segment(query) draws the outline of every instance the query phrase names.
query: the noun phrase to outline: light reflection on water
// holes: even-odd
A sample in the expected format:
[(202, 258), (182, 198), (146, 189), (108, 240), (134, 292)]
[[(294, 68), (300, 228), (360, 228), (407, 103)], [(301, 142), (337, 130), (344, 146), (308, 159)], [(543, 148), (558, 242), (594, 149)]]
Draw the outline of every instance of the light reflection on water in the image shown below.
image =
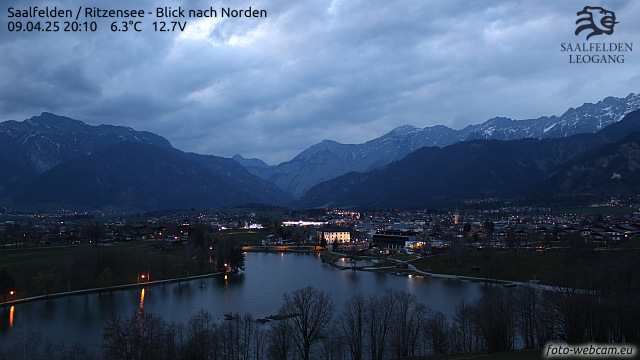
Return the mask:
[(38, 330), (43, 338), (70, 344), (79, 341), (94, 349), (100, 349), (104, 321), (116, 314), (131, 316), (141, 310), (161, 316), (168, 322), (185, 322), (202, 308), (221, 320), (225, 313), (237, 312), (241, 313), (250, 312), (254, 318), (262, 318), (276, 313), (281, 303), (283, 293), (311, 285), (332, 295), (337, 314), (346, 300), (359, 293), (366, 295), (381, 294), (388, 288), (409, 292), (424, 304), (451, 316), (456, 305), (463, 297), (469, 302), (482, 293), (487, 286), (483, 284), (452, 280), (399, 276), (391, 274), (345, 270), (338, 270), (321, 262), (320, 257), (297, 254), (248, 253), (245, 272), (175, 283), (101, 293), (72, 296), (16, 305), (7, 311), (0, 322), (0, 344), (10, 343), (12, 336), (19, 336), (24, 329)]
[(360, 259), (353, 261), (351, 260), (353, 259), (345, 258), (340, 258), (333, 263), (337, 266), (344, 267), (353, 267), (351, 266), (362, 267), (372, 266), (376, 263), (373, 260), (369, 259)]
[(144, 306), (145, 290), (146, 289), (142, 288), (140, 298), (139, 310), (142, 311), (144, 310)]

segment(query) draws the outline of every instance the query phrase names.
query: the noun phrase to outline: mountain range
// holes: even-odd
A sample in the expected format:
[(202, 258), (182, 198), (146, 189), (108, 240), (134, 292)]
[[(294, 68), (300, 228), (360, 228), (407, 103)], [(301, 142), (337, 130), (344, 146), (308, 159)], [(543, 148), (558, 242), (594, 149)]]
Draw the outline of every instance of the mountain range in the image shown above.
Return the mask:
[(79, 121), (48, 113), (20, 122), (10, 121), (0, 123), (0, 183), (0, 196), (9, 196), (17, 206), (45, 206), (49, 204), (71, 205), (98, 208), (112, 207), (140, 210), (149, 210), (183, 208), (217, 208), (249, 203), (261, 203), (283, 205), (291, 201), (293, 197), (267, 181), (249, 173), (239, 164), (231, 159), (183, 152), (173, 148), (166, 139), (154, 134), (117, 126), (92, 126)]
[(16, 152), (27, 156), (25, 165), (39, 173), (47, 170), (67, 160), (83, 155), (89, 155), (118, 142), (127, 141), (153, 145), (162, 148), (172, 148), (170, 142), (161, 136), (145, 131), (136, 131), (127, 127), (108, 125), (90, 126), (81, 121), (45, 112), (21, 122), (11, 120), (0, 123), (0, 135), (3, 140), (14, 142), (13, 147)]
[[(638, 178), (640, 155), (638, 142), (640, 127), (640, 109), (626, 115), (624, 119), (595, 133), (578, 134), (564, 138), (510, 140), (471, 140), (444, 147), (428, 147), (417, 150), (404, 158), (381, 168), (364, 173), (352, 172), (317, 185), (308, 191), (296, 204), (301, 207), (386, 207), (409, 208), (447, 206), (464, 199), (482, 199), (492, 197), (552, 196), (558, 192), (574, 193), (591, 192), (596, 189), (600, 193), (635, 195), (640, 188), (640, 182), (635, 182)], [(617, 188), (615, 184), (627, 184)]]
[(407, 125), (399, 127), (380, 137), (361, 144), (343, 144), (329, 140), (325, 140), (305, 150), (291, 160), (271, 167), (259, 159), (246, 159), (239, 155), (232, 157), (252, 173), (271, 182), (299, 198), (315, 185), (353, 171), (364, 172), (378, 168), (400, 159), (421, 148), (433, 146), (442, 147), (465, 141), (478, 139), (513, 140), (528, 138), (540, 139), (565, 137), (580, 133), (593, 133), (620, 120), (627, 114), (640, 108), (640, 94), (630, 94), (624, 98), (608, 97), (594, 104), (586, 103), (579, 107), (569, 109), (560, 116), (548, 116), (526, 120), (514, 120), (502, 117), (492, 118), (480, 124), (468, 126), (458, 131), (441, 125), (422, 128)]
[[(640, 154), (638, 142), (640, 127), (640, 112), (629, 110), (639, 106), (639, 96), (632, 94), (623, 99), (609, 97), (600, 102), (571, 109), (561, 116), (518, 121), (498, 118), (459, 131), (440, 126), (421, 129), (408, 126), (400, 127), (381, 137), (362, 144), (342, 144), (328, 140), (314, 145), (290, 161), (273, 167), (258, 159), (228, 158), (184, 152), (172, 147), (168, 140), (158, 135), (125, 127), (105, 125), (95, 126), (47, 112), (23, 121), (7, 121), (0, 123), (0, 205), (37, 208), (64, 207), (146, 210), (231, 207), (249, 203), (305, 207), (345, 206), (406, 208), (448, 206), (461, 200), (491, 197), (512, 198), (534, 197), (551, 199), (556, 193), (638, 194)], [(288, 183), (301, 197), (281, 188)], [(357, 169), (334, 178), (330, 175), (346, 171), (352, 167)], [(318, 183), (306, 192), (303, 187)]]

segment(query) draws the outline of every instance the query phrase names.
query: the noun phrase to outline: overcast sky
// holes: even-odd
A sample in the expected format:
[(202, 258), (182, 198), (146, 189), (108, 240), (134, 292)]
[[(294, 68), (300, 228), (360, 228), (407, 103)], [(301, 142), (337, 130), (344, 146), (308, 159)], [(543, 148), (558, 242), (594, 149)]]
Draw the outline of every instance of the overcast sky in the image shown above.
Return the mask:
[[(47, 111), (95, 124), (115, 124), (158, 133), (182, 150), (228, 157), (238, 153), (246, 157), (258, 157), (272, 164), (288, 160), (301, 151), (325, 138), (345, 143), (360, 143), (384, 134), (398, 126), (407, 124), (423, 127), (441, 124), (457, 129), (498, 116), (522, 119), (561, 114), (568, 108), (612, 96), (622, 97), (640, 91), (640, 1), (538, 1), (306, 0), (302, 1), (280, 0), (177, 1), (167, 0), (2, 0), (0, 48), (0, 120), (22, 120)], [(98, 20), (98, 32), (69, 33), (9, 32), (7, 21), (28, 19), (8, 19), (8, 7), (22, 9), (34, 6), (76, 10), (81, 5), (153, 11), (160, 6), (188, 9), (218, 9), (222, 7), (264, 9), (268, 18), (164, 19), (188, 22), (185, 32), (154, 33), (155, 15), (145, 15), (141, 32), (112, 33), (108, 28), (113, 20)], [(569, 54), (561, 52), (560, 43), (585, 42), (585, 33), (575, 36), (577, 13), (586, 5), (601, 6), (616, 13), (618, 23), (612, 35), (593, 36), (589, 42), (623, 42), (634, 43), (623, 64), (569, 64)]]

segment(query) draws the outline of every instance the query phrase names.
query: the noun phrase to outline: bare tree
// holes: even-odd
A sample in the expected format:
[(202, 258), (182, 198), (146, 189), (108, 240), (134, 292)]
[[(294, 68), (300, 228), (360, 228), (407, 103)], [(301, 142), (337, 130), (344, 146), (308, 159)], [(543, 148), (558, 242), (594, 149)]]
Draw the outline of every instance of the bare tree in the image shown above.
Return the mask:
[(514, 251), (516, 251), (519, 245), (520, 241), (513, 230), (507, 230), (506, 233), (507, 237), (506, 238), (506, 243), (508, 248)]
[(450, 338), (449, 324), (445, 315), (439, 311), (435, 311), (426, 323), (426, 331), (430, 340), (433, 352), (436, 354), (446, 354), (450, 347), (449, 337)]
[(516, 316), (521, 339), (523, 340), (523, 344), (525, 348), (532, 348), (536, 347), (536, 314), (538, 298), (536, 291), (533, 287), (526, 285), (517, 295), (517, 301)]
[(322, 345), (322, 350), (321, 354), (320, 359), (325, 360), (344, 360), (345, 356), (345, 347), (346, 349), (345, 339), (341, 336), (340, 327), (342, 326), (335, 321), (331, 323), (331, 324), (328, 330), (328, 334), (322, 337), (321, 341)]
[(59, 275), (58, 274), (53, 267), (47, 272), (39, 271), (34, 277), (34, 281), (37, 286), (45, 290), (46, 296), (48, 297), (59, 279)]
[(255, 322), (253, 318), (250, 313), (245, 313), (240, 323), (241, 327), (238, 332), (239, 333), (240, 355), (240, 359), (245, 360), (251, 359), (252, 352), (253, 348), (252, 344), (253, 342), (256, 329)]
[(458, 304), (455, 309), (455, 313), (453, 317), (453, 325), (458, 334), (459, 347), (459, 351), (465, 354), (473, 352), (473, 336), (472, 307), (463, 299)]
[(488, 352), (506, 351), (511, 349), (514, 343), (515, 329), (515, 320), (513, 314), (513, 301), (511, 297), (505, 294), (499, 289), (492, 289), (475, 302), (474, 307), (475, 313), (474, 320), (477, 327), (481, 334)]
[(115, 316), (106, 322), (103, 334), (104, 359), (128, 359), (132, 360), (143, 359), (162, 359), (166, 354), (166, 323), (159, 317), (142, 311), (134, 314), (133, 316), (123, 319), (119, 316)]
[(341, 321), (342, 332), (350, 352), (352, 360), (361, 360), (363, 357), (365, 330), (366, 301), (363, 295), (359, 294), (350, 298), (350, 299), (345, 302), (344, 309), (340, 317)]
[(98, 245), (100, 241), (104, 234), (105, 229), (103, 224), (96, 222), (92, 220), (84, 223), (80, 226), (78, 231), (81, 239), (91, 242), (94, 245)]
[(220, 339), (222, 343), (223, 352), (222, 355), (225, 360), (247, 360), (251, 358), (253, 348), (252, 341), (254, 333), (255, 323), (251, 315), (247, 313), (242, 317), (238, 312), (231, 315), (228, 314), (224, 323), (219, 327), (220, 331)]
[(421, 303), (414, 302), (410, 310), (410, 314), (409, 321), (407, 326), (409, 330), (408, 332), (409, 338), (409, 354), (414, 357), (416, 349), (418, 349), (418, 341), (422, 334), (424, 327), (429, 315), (433, 311), (428, 307)]
[(214, 321), (213, 316), (204, 310), (201, 310), (189, 320), (187, 327), (187, 337), (188, 341), (187, 354), (187, 358), (202, 359), (206, 359), (211, 358), (211, 353), (217, 350), (216, 341), (217, 324)]
[(305, 360), (309, 360), (312, 345), (319, 341), (324, 334), (324, 329), (331, 319), (333, 314), (334, 305), (329, 295), (310, 286), (288, 293), (284, 293), (284, 303), (279, 311), (279, 315), (287, 317), (284, 321), (287, 326), (301, 357)]
[(392, 290), (391, 293), (395, 300), (396, 307), (394, 320), (395, 330), (395, 339), (396, 355), (399, 357), (406, 357), (414, 354), (415, 347), (419, 334), (423, 327), (428, 311), (427, 307), (417, 302), (415, 296), (408, 293), (395, 290)]
[(0, 272), (0, 291), (3, 297), (4, 302), (6, 308), (7, 296), (11, 291), (15, 290), (15, 277), (9, 272), (5, 266)]
[(100, 287), (109, 287), (113, 285), (114, 279), (114, 274), (110, 267), (107, 267), (103, 269), (103, 270), (100, 274), (97, 279), (99, 288)]
[(78, 251), (74, 252), (73, 257), (73, 261), (74, 265), (78, 268), (82, 274), (84, 279), (84, 286), (85, 288), (89, 287), (89, 278), (95, 264), (94, 257), (93, 249), (89, 247), (85, 246)]
[(185, 327), (183, 322), (178, 323), (172, 322), (167, 327), (166, 335), (166, 339), (167, 353), (166, 358), (172, 360), (187, 358), (186, 357), (185, 353), (186, 349)]
[(553, 292), (545, 292), (540, 294), (541, 300), (537, 305), (535, 311), (535, 331), (537, 344), (536, 347), (541, 347), (549, 340), (558, 338), (558, 319), (557, 312), (554, 306), (552, 299), (555, 295)]
[(281, 321), (271, 322), (271, 328), (267, 334), (267, 338), (269, 343), (269, 354), (271, 358), (279, 360), (287, 360), (292, 344), (291, 338), (289, 335), (289, 330), (287, 324)]
[(382, 360), (387, 350), (389, 334), (392, 328), (395, 306), (395, 298), (392, 293), (388, 290), (385, 295), (381, 298), (370, 296), (367, 306), (366, 320), (367, 332), (369, 336), (369, 348), (372, 360)]
[(252, 336), (254, 340), (253, 343), (255, 359), (258, 360), (265, 358), (267, 351), (268, 341), (267, 332), (265, 328), (264, 328), (262, 324), (258, 324), (258, 325), (254, 327), (254, 332)]

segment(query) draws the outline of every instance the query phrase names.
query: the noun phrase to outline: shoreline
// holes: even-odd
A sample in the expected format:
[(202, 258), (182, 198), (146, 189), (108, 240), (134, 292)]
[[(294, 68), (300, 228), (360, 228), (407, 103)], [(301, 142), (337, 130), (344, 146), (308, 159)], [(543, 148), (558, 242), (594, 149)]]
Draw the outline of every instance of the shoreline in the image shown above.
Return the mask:
[(242, 252), (253, 252), (276, 253), (302, 253), (306, 254), (317, 253), (321, 252), (323, 250), (321, 247), (317, 246), (301, 245), (303, 246), (291, 245), (277, 245), (273, 246), (265, 245), (258, 245), (254, 246), (242, 246)]
[[(393, 266), (375, 267), (370, 266), (364, 267), (347, 267), (335, 265), (332, 261), (326, 262), (329, 265), (339, 270), (347, 270), (360, 271), (377, 272), (393, 274), (400, 274), (424, 276), (442, 279), (446, 279), (462, 281), (481, 282), (489, 284), (500, 285), (507, 287), (530, 286), (540, 289), (550, 291), (556, 290), (555, 286), (541, 284), (531, 281), (525, 282), (501, 279), (492, 279), (488, 278), (446, 274), (429, 272), (418, 269), (408, 261), (404, 261), (396, 259), (391, 258), (387, 259), (398, 263), (403, 262), (407, 262), (409, 267), (406, 269), (397, 269)], [(330, 252), (331, 254), (349, 258), (349, 255), (340, 253)], [(385, 271), (390, 269), (395, 271)]]
[[(336, 265), (331, 261), (325, 261), (325, 263), (339, 270), (349, 270), (375, 272), (390, 273), (390, 274), (401, 273), (420, 275), (436, 278), (449, 279), (477, 282), (482, 282), (492, 284), (524, 286), (529, 284), (549, 290), (553, 288), (552, 286), (532, 283), (500, 279), (494, 279), (457, 275), (434, 273), (420, 270), (410, 263), (410, 261), (406, 261), (409, 265), (409, 269), (398, 269), (398, 271), (383, 271), (386, 269), (396, 269), (392, 266), (380, 267), (348, 267)], [(322, 250), (327, 250), (327, 255), (331, 254), (349, 259), (350, 255), (331, 251), (323, 248), (311, 250), (311, 246), (301, 246), (307, 248), (304, 249), (295, 245), (279, 245), (273, 246), (263, 245), (261, 246), (243, 246), (241, 250), (251, 252), (278, 253), (299, 253), (310, 254), (315, 253), (322, 254)], [(403, 261), (391, 258), (389, 260), (397, 262), (403, 262)]]
[[(413, 275), (461, 281), (480, 282), (497, 285), (508, 286), (532, 286), (544, 290), (552, 291), (556, 289), (554, 286), (528, 282), (523, 282), (500, 279), (491, 279), (487, 278), (444, 274), (423, 271), (418, 269), (409, 262), (409, 269), (397, 269), (393, 266), (377, 267), (345, 267), (336, 265), (331, 261), (325, 261), (326, 264), (338, 270), (345, 270), (375, 272), (394, 274), (400, 273), (408, 275)], [(217, 272), (208, 274), (196, 275), (187, 277), (158, 280), (147, 282), (124, 284), (101, 288), (83, 289), (29, 297), (20, 299), (10, 300), (6, 302), (0, 302), (0, 306), (5, 307), (13, 305), (68, 296), (87, 294), (134, 288), (136, 287), (195, 280), (196, 279), (211, 277), (224, 274), (223, 272)], [(242, 247), (242, 251), (253, 252), (277, 253), (320, 254), (323, 249), (313, 249), (309, 246), (302, 248), (295, 246), (248, 246)], [(330, 251), (329, 253), (343, 257), (349, 257), (349, 255)], [(396, 262), (402, 262), (401, 260), (393, 259), (389, 259)], [(392, 269), (397, 271), (384, 271)]]
[(189, 281), (202, 278), (212, 277), (218, 275), (227, 274), (222, 272), (217, 272), (208, 274), (196, 275), (187, 277), (158, 280), (146, 282), (117, 285), (108, 287), (85, 289), (70, 291), (54, 293), (47, 295), (42, 295), (12, 300), (5, 302), (0, 302), (0, 306), (4, 307), (36, 301), (45, 300), (69, 296), (95, 293), (139, 287), (186, 281)]

